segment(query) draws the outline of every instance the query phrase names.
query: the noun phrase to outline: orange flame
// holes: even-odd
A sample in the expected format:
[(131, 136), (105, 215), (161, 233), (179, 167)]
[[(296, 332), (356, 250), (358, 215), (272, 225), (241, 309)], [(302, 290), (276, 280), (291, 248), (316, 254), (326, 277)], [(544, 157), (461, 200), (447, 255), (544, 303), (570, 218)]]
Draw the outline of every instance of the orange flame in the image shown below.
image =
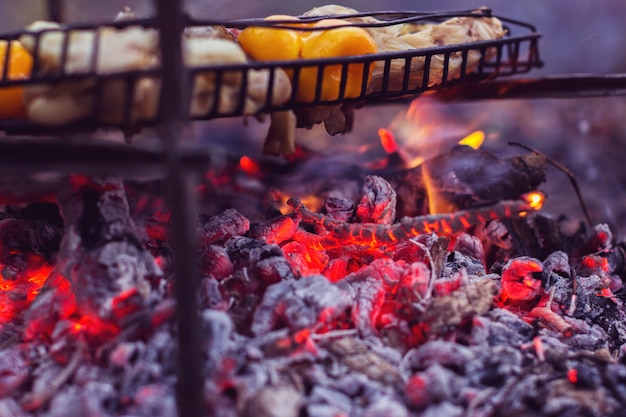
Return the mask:
[(542, 193), (538, 191), (534, 191), (534, 192), (527, 193), (527, 194), (523, 196), (523, 199), (527, 201), (530, 207), (535, 210), (540, 210), (545, 200), (545, 195)]
[(462, 139), (458, 143), (461, 145), (465, 145), (469, 146), (474, 149), (478, 149), (483, 143), (485, 139), (485, 134), (482, 130), (478, 130), (471, 133)]

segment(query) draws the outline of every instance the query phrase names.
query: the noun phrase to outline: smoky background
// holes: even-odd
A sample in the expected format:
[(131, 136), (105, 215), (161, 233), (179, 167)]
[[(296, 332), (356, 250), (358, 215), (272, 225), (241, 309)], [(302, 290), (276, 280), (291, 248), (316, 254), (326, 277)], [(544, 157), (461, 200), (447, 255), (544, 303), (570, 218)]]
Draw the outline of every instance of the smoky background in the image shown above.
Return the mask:
[[(451, 139), (460, 131), (485, 130), (488, 148), (504, 155), (524, 152), (507, 146), (507, 141), (518, 141), (538, 149), (570, 168), (578, 180), (595, 222), (608, 222), (618, 236), (626, 236), (626, 206), (620, 196), (626, 191), (626, 172), (623, 168), (626, 152), (626, 99), (618, 96), (597, 98), (498, 100), (432, 104), (439, 126), (436, 135)], [(533, 24), (542, 35), (540, 42), (540, 56), (546, 65), (524, 76), (539, 77), (548, 75), (585, 73), (604, 74), (626, 73), (626, 3), (622, 0), (569, 0), (565, 2), (538, 0), (513, 1), (507, 0), (427, 0), (405, 1), (342, 0), (339, 4), (363, 11), (386, 10), (437, 11), (466, 10), (485, 6), (491, 8), (495, 14)], [(378, 127), (394, 127), (406, 114), (408, 103), (363, 108), (357, 111), (355, 127), (351, 133), (330, 138), (320, 126), (298, 132), (298, 141), (320, 152), (344, 148), (347, 155), (364, 144), (375, 146)], [(226, 19), (261, 17), (274, 14), (299, 14), (326, 2), (266, 0), (262, 2), (249, 0), (188, 0), (183, 3), (186, 11), (196, 19)], [(197, 124), (193, 129), (202, 142), (216, 149), (229, 146), (253, 155), (258, 154), (268, 125), (249, 118), (244, 124), (239, 120), (218, 120)], [(154, 14), (154, 1), (144, 0), (67, 0), (62, 2), (65, 19), (69, 22), (95, 22), (111, 20), (125, 6), (130, 6), (140, 17)], [(544, 189), (548, 195), (545, 211), (555, 216), (565, 215), (576, 223), (583, 218), (566, 176), (550, 169)], [(0, 0), (0, 32), (17, 31), (34, 20), (47, 18), (47, 2), (43, 0)], [(425, 141), (440, 142), (443, 150), (452, 144), (433, 136), (420, 139)], [(401, 144), (407, 138), (399, 137)]]

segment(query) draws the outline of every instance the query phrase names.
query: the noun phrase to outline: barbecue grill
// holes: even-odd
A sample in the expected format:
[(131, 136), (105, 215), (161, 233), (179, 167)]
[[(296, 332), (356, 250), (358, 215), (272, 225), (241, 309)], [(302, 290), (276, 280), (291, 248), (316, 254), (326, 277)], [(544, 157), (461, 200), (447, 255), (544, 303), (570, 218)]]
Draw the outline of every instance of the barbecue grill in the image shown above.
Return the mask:
[[(7, 77), (9, 53), (5, 58), (0, 87), (35, 85), (90, 78), (95, 84), (95, 104), (89, 116), (79, 122), (53, 128), (34, 124), (27, 120), (0, 120), (0, 129), (13, 136), (0, 142), (0, 170), (7, 174), (43, 172), (101, 174), (105, 173), (126, 176), (153, 174), (166, 175), (172, 190), (169, 200), (172, 211), (172, 246), (176, 255), (175, 271), (176, 275), (180, 350), (189, 354), (180, 355), (178, 398), (182, 417), (201, 415), (197, 315), (195, 307), (196, 287), (193, 239), (196, 208), (191, 189), (196, 177), (211, 163), (208, 150), (192, 147), (180, 140), (180, 127), (189, 118), (187, 109), (190, 81), (197, 74), (213, 73), (216, 80), (214, 103), (221, 93), (220, 82), (227, 73), (237, 73), (246, 81), (248, 71), (265, 70), (272, 74), (279, 68), (293, 70), (293, 93), (288, 101), (278, 106), (271, 103), (274, 76), (270, 76), (265, 102), (259, 112), (338, 105), (347, 103), (364, 104), (393, 103), (427, 93), (442, 97), (450, 94), (457, 98), (484, 98), (522, 96), (526, 94), (558, 94), (563, 91), (579, 93), (605, 91), (625, 82), (622, 77), (587, 77), (581, 85), (575, 77), (560, 77), (526, 81), (493, 81), (494, 78), (524, 74), (542, 65), (538, 50), (539, 34), (533, 25), (500, 17), (510, 32), (502, 39), (467, 44), (362, 56), (302, 61), (257, 62), (239, 65), (224, 65), (188, 68), (182, 64), (180, 38), (183, 28), (216, 25), (239, 29), (250, 26), (283, 26), (286, 22), (251, 20), (216, 21), (196, 20), (182, 14), (180, 1), (158, 0), (156, 18), (92, 25), (74, 24), (53, 30), (67, 34), (83, 30), (95, 31), (91, 66), (85, 72), (68, 74), (61, 69), (57, 74), (38, 75), (40, 61), (35, 53), (32, 78), (14, 81)], [(100, 34), (107, 28), (124, 28), (133, 25), (157, 29), (161, 38), (161, 67), (102, 75), (96, 72), (96, 58)], [(85, 136), (99, 128), (114, 128), (127, 132), (154, 126), (163, 141), (150, 147), (118, 144), (94, 140), (76, 141), (61, 137), (68, 133)], [(155, 117), (138, 121), (131, 121), (133, 90), (141, 77), (155, 77), (161, 80), (159, 107)], [(361, 13), (353, 17), (375, 17), (388, 25), (412, 22), (436, 22), (452, 17), (492, 17), (490, 9), (481, 10), (438, 13), (392, 12)], [(112, 79), (122, 81), (125, 86), (123, 117), (118, 123), (104, 123), (98, 119), (104, 86)], [(384, 67), (380, 91), (367, 92), (365, 80), (357, 97), (346, 97), (346, 78), (349, 64), (363, 64), (365, 75), (374, 64)], [(307, 103), (298, 102), (295, 97), (302, 69), (312, 66), (318, 68), (315, 100)], [(323, 69), (330, 65), (341, 65), (342, 75), (338, 98), (331, 100), (321, 100)], [(245, 81), (232, 111), (221, 111), (216, 104), (206, 113), (191, 118), (201, 120), (244, 115)], [(443, 57), (443, 75), (435, 84), (429, 84), (430, 64), (435, 57)], [(393, 61), (404, 61), (405, 72), (400, 84), (390, 79), (390, 68)], [(424, 61), (422, 81), (416, 84), (411, 82), (411, 62)], [(452, 56), (461, 56), (462, 64), (458, 77), (449, 77), (449, 64)], [(466, 62), (470, 51), (480, 51), (481, 58), (475, 70), (468, 72)], [(58, 2), (50, 1), (51, 19), (60, 18)], [(14, 32), (0, 36), (4, 40), (16, 40), (25, 32)], [(61, 57), (67, 57), (70, 36), (65, 36)], [(37, 51), (45, 31), (35, 35)], [(372, 24), (360, 23), (356, 25), (371, 28)], [(47, 136), (43, 140), (33, 136)]]

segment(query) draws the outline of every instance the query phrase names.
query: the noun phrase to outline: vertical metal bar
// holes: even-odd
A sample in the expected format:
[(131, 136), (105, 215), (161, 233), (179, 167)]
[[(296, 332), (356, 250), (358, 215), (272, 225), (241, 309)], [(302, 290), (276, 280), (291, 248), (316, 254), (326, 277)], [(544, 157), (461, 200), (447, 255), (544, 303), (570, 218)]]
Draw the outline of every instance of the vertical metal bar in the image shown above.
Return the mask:
[(202, 400), (202, 363), (200, 351), (199, 319), (197, 309), (197, 296), (199, 284), (199, 275), (195, 257), (196, 251), (196, 236), (195, 231), (197, 214), (190, 174), (183, 166), (179, 151), (179, 137), (184, 120), (188, 119), (187, 102), (188, 88), (187, 71), (183, 67), (181, 37), (185, 22), (182, 13), (182, 0), (156, 0), (160, 38), (162, 86), (159, 114), (168, 172), (170, 206), (172, 213), (172, 225), (170, 234), (174, 251), (174, 266), (177, 307), (178, 341), (178, 375), (177, 394), (179, 417), (197, 417), (205, 415)]
[(63, 0), (47, 0), (47, 7), (48, 19), (55, 22), (63, 22), (64, 20)]

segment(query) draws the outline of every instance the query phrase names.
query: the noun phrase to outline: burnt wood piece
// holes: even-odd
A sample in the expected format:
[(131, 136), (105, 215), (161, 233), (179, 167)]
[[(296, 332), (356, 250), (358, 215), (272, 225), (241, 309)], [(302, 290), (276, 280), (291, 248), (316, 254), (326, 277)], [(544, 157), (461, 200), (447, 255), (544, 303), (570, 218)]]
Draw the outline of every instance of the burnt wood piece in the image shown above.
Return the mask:
[(426, 175), (430, 180), (431, 192), (437, 194), (457, 209), (465, 209), (472, 206), (489, 204), (504, 200), (515, 199), (528, 192), (535, 190), (545, 179), (547, 165), (545, 157), (533, 152), (508, 158), (501, 158), (487, 150), (475, 150), (467, 146), (459, 145), (444, 153), (428, 160), (418, 167), (387, 176), (387, 179), (398, 194), (398, 216), (415, 216), (429, 211), (426, 193)]
[[(122, 327), (132, 313), (145, 308), (153, 287), (162, 276), (162, 272), (151, 255), (143, 246), (130, 216), (122, 181), (116, 177), (91, 178), (71, 176), (58, 196), (59, 203), (65, 223), (65, 229), (56, 265), (40, 294), (31, 307), (29, 314), (29, 334), (34, 337), (38, 331), (49, 332), (55, 324), (55, 320), (65, 318), (74, 312), (68, 305), (68, 297), (75, 299), (77, 313)], [(69, 295), (67, 288), (69, 282)]]

